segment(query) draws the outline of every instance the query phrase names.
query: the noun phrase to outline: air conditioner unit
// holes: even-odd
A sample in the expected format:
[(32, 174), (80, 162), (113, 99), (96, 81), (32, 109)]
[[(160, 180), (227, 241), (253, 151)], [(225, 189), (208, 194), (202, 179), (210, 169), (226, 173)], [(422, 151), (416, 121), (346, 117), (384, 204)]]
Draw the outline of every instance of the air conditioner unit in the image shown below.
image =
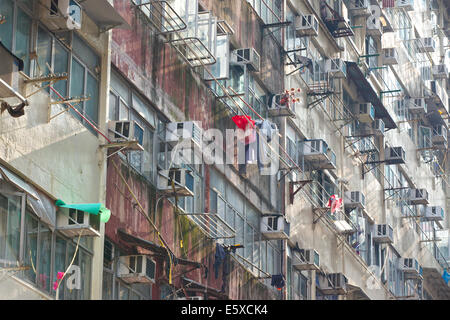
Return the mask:
[(431, 207), (426, 207), (424, 217), (423, 215), (424, 220), (431, 221), (443, 221), (445, 217), (445, 213), (443, 208), (439, 206), (433, 206)]
[(397, 65), (399, 60), (397, 48), (384, 48), (383, 51), (382, 57), (383, 65)]
[(371, 15), (371, 12), (369, 0), (354, 0), (349, 2), (349, 10), (353, 16), (367, 16)]
[(81, 211), (75, 209), (63, 208), (59, 208), (57, 214), (57, 229), (59, 232), (67, 237), (72, 238), (80, 236), (80, 234), (83, 236), (100, 237), (100, 215), (94, 215), (87, 212)]
[(329, 59), (325, 60), (325, 72), (328, 72), (332, 77), (341, 78), (345, 78), (347, 75), (347, 67), (345, 61), (341, 59), (337, 58), (338, 59)]
[(390, 225), (386, 224), (378, 224), (374, 225), (374, 231), (372, 235), (373, 241), (379, 243), (393, 243), (394, 241), (393, 233), (393, 229)]
[(296, 103), (289, 95), (288, 93), (282, 94), (274, 95), (269, 102), (268, 106), (268, 110), (269, 116), (274, 117), (281, 117), (285, 116), (290, 117), (295, 117), (295, 107)]
[(201, 150), (203, 143), (203, 130), (200, 122), (196, 121), (189, 121), (191, 122), (186, 122), (166, 123), (166, 136), (165, 141), (174, 147), (179, 143), (186, 147), (188, 143), (196, 150)]
[(435, 126), (433, 129), (432, 140), (433, 144), (438, 145), (447, 143), (448, 137), (448, 130), (446, 126), (444, 125), (438, 125), (440, 126)]
[(144, 134), (144, 128), (140, 126), (137, 122), (130, 120), (124, 121), (108, 121), (109, 133), (109, 138), (113, 143), (134, 142), (137, 144), (131, 148), (138, 150), (144, 150), (143, 146)]
[(364, 103), (360, 104), (356, 104), (356, 115), (359, 121), (364, 123), (373, 122), (375, 119), (375, 107), (370, 103)]
[(406, 157), (406, 153), (402, 147), (389, 147), (385, 149), (385, 161), (384, 161), (387, 165), (398, 164), (404, 164), (405, 162)]
[[(194, 188), (194, 177), (189, 169), (181, 169), (159, 170), (157, 180), (157, 185), (158, 191), (164, 194), (176, 194), (177, 196), (181, 196), (190, 197), (194, 196), (193, 192)], [(172, 185), (172, 180), (173, 182), (174, 185)]]
[(309, 161), (311, 165), (317, 166), (323, 169), (336, 169), (336, 156), (334, 152), (328, 147), (327, 143), (323, 140), (317, 139), (319, 140), (307, 140), (301, 142), (302, 146), (300, 149), (302, 153), (301, 156), (303, 156), (305, 160)]
[(6, 98), (15, 97), (14, 91), (18, 92), (19, 88), (19, 78), (20, 80), (19, 71), (23, 70), (24, 64), (22, 60), (17, 57), (8, 49), (0, 42), (0, 57), (1, 61), (3, 61), (0, 65), (0, 79), (2, 80), (0, 84), (0, 98)]
[(439, 64), (441, 65), (436, 65), (432, 66), (432, 72), (434, 79), (445, 79), (448, 77), (449, 73), (446, 65), (444, 64)]
[(67, 30), (80, 29), (82, 22), (82, 13), (83, 11), (81, 7), (76, 1), (72, 0), (44, 0), (44, 5), (41, 6), (41, 19), (49, 24), (49, 28), (53, 31), (60, 30)]
[(416, 40), (419, 41), (418, 48), (418, 52), (422, 53), (429, 52), (435, 52), (436, 46), (435, 41), (433, 38), (429, 37), (425, 38), (419, 39)]
[(266, 239), (273, 240), (277, 240), (288, 239), (290, 234), (290, 224), (283, 215), (279, 214), (270, 215), (272, 214), (267, 214), (262, 216), (261, 221), (261, 233)]
[(403, 271), (404, 273), (405, 278), (410, 279), (422, 279), (423, 277), (423, 270), (422, 268), (416, 259), (412, 258), (400, 258), (399, 263), (399, 269)]
[(428, 193), (426, 189), (409, 189), (408, 192), (408, 200), (409, 204), (416, 205), (420, 204), (424, 204), (424, 205), (428, 204)]
[(426, 102), (424, 98), (411, 98), (406, 100), (406, 104), (408, 111), (412, 114), (423, 114), (427, 113), (427, 106)]
[(233, 65), (247, 65), (251, 71), (259, 72), (260, 70), (260, 56), (254, 48), (246, 48), (244, 49), (238, 49), (233, 51), (231, 55), (230, 62)]
[(344, 206), (347, 208), (359, 208), (364, 209), (365, 207), (365, 197), (363, 193), (359, 191), (348, 191), (344, 193)]
[(310, 14), (312, 15), (305, 15), (297, 16), (295, 20), (295, 25), (297, 36), (301, 37), (306, 36), (317, 36), (319, 31), (319, 24), (317, 19), (314, 15)]
[(402, 8), (407, 11), (413, 11), (414, 9), (414, 0), (396, 0), (395, 2), (395, 6), (398, 8)]
[(383, 120), (381, 119), (377, 119), (372, 123), (371, 127), (372, 125), (373, 134), (377, 136), (384, 136), (385, 128), (385, 124)]
[(371, 135), (380, 136), (384, 136), (385, 129), (385, 125), (383, 120), (381, 119), (377, 119), (370, 123), (363, 123), (359, 124), (359, 126), (357, 130), (358, 135), (364, 136), (367, 135), (367, 136)]
[(155, 275), (156, 265), (155, 261), (144, 255), (131, 255), (129, 256), (123, 256), (119, 257), (118, 277), (122, 280), (127, 283), (155, 283)]
[(316, 270), (316, 271), (320, 270), (320, 257), (317, 251), (312, 249), (301, 249), (294, 253), (294, 258), (292, 261), (292, 266), (298, 270)]
[(343, 295), (347, 293), (347, 287), (348, 281), (346, 277), (341, 273), (335, 273), (331, 274), (318, 276), (319, 289), (323, 295)]

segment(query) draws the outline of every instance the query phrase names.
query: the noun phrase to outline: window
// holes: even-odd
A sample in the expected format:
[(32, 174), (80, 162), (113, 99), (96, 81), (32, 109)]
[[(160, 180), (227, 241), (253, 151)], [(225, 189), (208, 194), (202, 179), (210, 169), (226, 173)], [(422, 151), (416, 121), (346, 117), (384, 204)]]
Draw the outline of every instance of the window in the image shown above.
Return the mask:
[(0, 41), (18, 57), (24, 61), (24, 73), (29, 74), (30, 72), (30, 58), (29, 56), (31, 44), (31, 38), (32, 22), (30, 8), (30, 4), (25, 5), (26, 1), (3, 0), (0, 4), (0, 11), (6, 20), (0, 27)]
[[(16, 276), (30, 283), (49, 295), (56, 295), (53, 286), (58, 272), (65, 272), (71, 261), (75, 250), (76, 244), (74, 239), (66, 239), (60, 236), (58, 232), (54, 232), (33, 213), (28, 207), (24, 207), (26, 195), (18, 192), (5, 192), (3, 189), (0, 193), (0, 267), (13, 267), (19, 264), (29, 269), (16, 273)], [(82, 290), (75, 289), (71, 291), (65, 289), (65, 280), (61, 284), (59, 299), (90, 299), (92, 247), (92, 239), (84, 238), (80, 243), (77, 257), (73, 265), (80, 266), (83, 279), (81, 280)], [(20, 240), (23, 236), (22, 248)]]
[[(272, 24), (282, 22), (282, 0), (247, 0), (250, 4), (255, 10), (258, 15), (263, 21), (266, 24)], [(278, 41), (281, 42), (281, 30), (275, 30), (273, 34)]]
[[(73, 104), (76, 109), (85, 117), (94, 124), (98, 123), (99, 93), (99, 82), (100, 60), (96, 53), (78, 36), (72, 32), (55, 35), (45, 30), (44, 26), (39, 26), (37, 34), (37, 47), (36, 49), (37, 57), (34, 69), (34, 76), (45, 76), (51, 73), (69, 73), (69, 81), (65, 80), (56, 82), (52, 87), (63, 97), (85, 97), (89, 100)], [(70, 108), (70, 112), (95, 134), (97, 133), (74, 111)], [(62, 100), (56, 93), (51, 92), (51, 96), (56, 100)], [(50, 92), (48, 88), (46, 92)]]
[[(244, 244), (244, 248), (236, 249), (236, 258), (251, 272), (256, 275), (263, 275), (261, 271), (271, 274), (279, 274), (281, 271), (281, 241), (268, 241), (261, 239), (260, 226), (261, 213), (240, 194), (232, 185), (228, 184), (224, 178), (217, 171), (213, 170), (210, 177), (211, 185), (210, 194), (211, 212), (215, 212), (233, 228), (236, 232), (236, 236), (231, 239), (225, 239), (224, 243), (228, 245), (237, 244)], [(241, 257), (247, 260), (240, 259)]]
[(149, 104), (145, 102), (143, 98), (114, 72), (111, 76), (111, 85), (109, 107), (109, 121), (135, 120), (144, 130), (143, 147), (145, 151), (136, 151), (128, 152), (127, 159), (131, 166), (149, 180), (153, 182), (154, 176), (155, 165), (153, 148), (154, 144), (154, 130), (157, 118), (155, 113)]

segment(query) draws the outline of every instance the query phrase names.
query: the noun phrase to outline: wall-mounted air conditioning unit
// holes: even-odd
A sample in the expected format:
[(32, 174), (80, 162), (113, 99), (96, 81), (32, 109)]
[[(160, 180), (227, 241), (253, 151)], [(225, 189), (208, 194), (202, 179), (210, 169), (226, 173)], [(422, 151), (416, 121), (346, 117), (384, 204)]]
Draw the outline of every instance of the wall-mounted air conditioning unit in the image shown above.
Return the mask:
[(289, 94), (285, 93), (286, 94), (282, 94), (274, 95), (269, 102), (268, 106), (268, 110), (269, 116), (274, 117), (281, 117), (285, 116), (290, 117), (295, 117), (295, 108), (296, 104), (295, 99), (291, 98)]
[(375, 119), (375, 107), (370, 103), (364, 103), (360, 104), (356, 104), (356, 115), (359, 121), (364, 123), (373, 122)]
[(438, 125), (440, 126), (435, 126), (433, 129), (432, 140), (433, 144), (437, 145), (446, 144), (448, 139), (448, 130), (446, 126), (444, 125)]
[(428, 204), (428, 193), (426, 189), (409, 189), (408, 192), (408, 200), (409, 204), (415, 205), (424, 204), (424, 205)]
[(426, 100), (423, 98), (410, 98), (406, 100), (406, 104), (408, 111), (412, 114), (425, 114), (427, 111), (427, 107)]
[(406, 159), (406, 153), (402, 147), (389, 147), (385, 149), (385, 161), (384, 161), (387, 165), (398, 164), (404, 164)]
[(259, 72), (260, 70), (260, 60), (261, 62), (260, 56), (254, 48), (246, 48), (242, 49), (238, 49), (233, 51), (230, 58), (230, 64), (235, 65), (247, 65), (251, 71)]
[(344, 194), (344, 206), (347, 208), (359, 208), (364, 209), (365, 207), (365, 197), (363, 193), (359, 191), (346, 191)]
[(194, 188), (194, 177), (189, 169), (179, 169), (161, 170), (158, 172), (157, 183), (157, 187), (159, 192), (166, 194), (175, 194), (178, 196), (194, 196), (193, 192)]
[(80, 5), (76, 1), (72, 0), (44, 0), (44, 5), (40, 6), (41, 18), (43, 21), (48, 22), (48, 26), (52, 31), (61, 30), (67, 30), (80, 29), (82, 23), (83, 11)]
[(87, 212), (81, 211), (75, 209), (63, 208), (59, 208), (57, 212), (57, 230), (61, 233), (67, 237), (72, 238), (77, 237), (81, 234), (83, 236), (87, 236), (100, 237), (100, 215), (94, 215)]
[(203, 130), (200, 122), (194, 121), (188, 122), (166, 123), (166, 142), (175, 147), (178, 143), (183, 144), (182, 148), (186, 148), (189, 144), (196, 150), (201, 150), (203, 142)]
[(439, 206), (433, 206), (431, 207), (426, 207), (423, 218), (427, 221), (443, 221), (445, 217), (445, 213), (443, 208)]
[(412, 258), (400, 258), (399, 261), (399, 269), (403, 271), (406, 279), (421, 279), (423, 276), (423, 272), (422, 268), (416, 259)]
[(109, 121), (108, 123), (109, 133), (109, 137), (113, 143), (134, 142), (137, 144), (133, 148), (137, 150), (144, 150), (143, 146), (144, 134), (144, 128), (134, 121), (130, 120), (124, 121)]
[(290, 224), (283, 215), (279, 214), (264, 214), (261, 219), (261, 233), (266, 239), (273, 240), (277, 240), (288, 239), (290, 234)]
[(414, 9), (414, 0), (396, 0), (395, 3), (395, 7), (400, 8), (402, 8), (407, 11), (413, 11)]
[(371, 15), (370, 4), (369, 0), (354, 0), (349, 2), (349, 7), (348, 9), (353, 16), (367, 16)]
[(432, 72), (434, 79), (444, 79), (448, 78), (449, 74), (447, 67), (445, 64), (439, 64), (441, 65), (436, 65), (432, 66)]
[(345, 61), (339, 58), (335, 59), (326, 59), (325, 62), (325, 72), (327, 72), (332, 76), (330, 77), (341, 78), (345, 78), (347, 75), (347, 67)]
[(305, 160), (311, 162), (311, 164), (315, 164), (323, 169), (336, 169), (336, 156), (334, 152), (328, 147), (327, 143), (323, 140), (317, 139), (319, 140), (310, 140), (302, 141), (300, 149), (302, 153), (301, 156), (303, 156)]
[(155, 277), (156, 265), (155, 261), (144, 255), (131, 255), (129, 256), (123, 256), (119, 257), (119, 265), (117, 273), (118, 278), (122, 280), (127, 283), (155, 283)]
[(319, 289), (323, 295), (342, 295), (347, 293), (347, 287), (348, 281), (346, 277), (341, 273), (334, 273), (332, 274), (324, 275), (320, 275), (318, 279)]
[(301, 37), (306, 36), (317, 36), (319, 32), (319, 24), (317, 19), (314, 15), (310, 14), (312, 15), (301, 15), (296, 17), (295, 20), (295, 27), (297, 35), (297, 36)]
[(397, 48), (383, 48), (382, 61), (384, 66), (385, 65), (397, 65), (399, 60)]
[(372, 235), (373, 241), (379, 243), (392, 243), (394, 242), (393, 229), (390, 225), (386, 224), (377, 224), (375, 225), (374, 226), (374, 231)]
[(385, 129), (385, 125), (383, 120), (381, 119), (377, 119), (370, 123), (363, 123), (359, 124), (359, 126), (357, 130), (357, 134), (363, 136), (367, 135), (368, 136), (372, 135), (379, 136), (384, 136)]
[(433, 38), (429, 37), (425, 38), (415, 40), (418, 41), (418, 52), (422, 53), (429, 52), (435, 52), (436, 46), (435, 40)]
[(320, 270), (320, 257), (317, 251), (312, 249), (301, 249), (294, 252), (294, 258), (292, 261), (292, 266), (297, 269), (300, 270)]

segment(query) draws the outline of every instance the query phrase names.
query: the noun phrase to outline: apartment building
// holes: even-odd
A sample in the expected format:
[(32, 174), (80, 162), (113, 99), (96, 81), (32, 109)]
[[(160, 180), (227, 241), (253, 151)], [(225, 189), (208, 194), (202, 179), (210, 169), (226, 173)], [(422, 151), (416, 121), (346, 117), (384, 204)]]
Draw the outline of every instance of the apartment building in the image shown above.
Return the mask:
[[(447, 217), (449, 84), (448, 4), (442, 0), (165, 0), (85, 0), (0, 0), (0, 54), (6, 63), (1, 73), (0, 162), (0, 299), (207, 300), (404, 300), (449, 299), (449, 221)], [(248, 129), (245, 138), (236, 133), (237, 128)]]

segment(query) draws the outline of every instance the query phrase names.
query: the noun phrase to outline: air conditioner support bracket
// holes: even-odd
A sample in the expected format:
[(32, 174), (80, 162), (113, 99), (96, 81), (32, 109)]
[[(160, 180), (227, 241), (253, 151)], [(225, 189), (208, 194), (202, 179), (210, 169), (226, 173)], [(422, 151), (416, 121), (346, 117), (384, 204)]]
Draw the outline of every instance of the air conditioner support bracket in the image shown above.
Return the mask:
[(387, 197), (385, 197), (385, 200), (387, 200), (399, 193), (401, 190), (410, 189), (409, 187), (402, 187), (400, 188), (396, 188), (384, 189), (384, 191), (393, 191), (395, 192), (391, 195)]
[[(307, 184), (312, 182), (314, 180), (301, 180), (303, 181), (289, 182), (290, 205), (291, 203), (291, 206), (294, 202), (295, 195)], [(294, 186), (298, 186), (296, 190), (294, 192)]]
[[(314, 225), (326, 215), (330, 209), (331, 208), (325, 207), (316, 207), (318, 208), (313, 208), (313, 213), (318, 216), (313, 222)], [(316, 212), (319, 211), (319, 213)]]

